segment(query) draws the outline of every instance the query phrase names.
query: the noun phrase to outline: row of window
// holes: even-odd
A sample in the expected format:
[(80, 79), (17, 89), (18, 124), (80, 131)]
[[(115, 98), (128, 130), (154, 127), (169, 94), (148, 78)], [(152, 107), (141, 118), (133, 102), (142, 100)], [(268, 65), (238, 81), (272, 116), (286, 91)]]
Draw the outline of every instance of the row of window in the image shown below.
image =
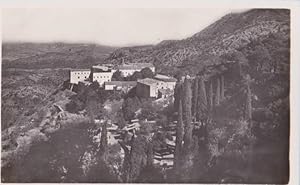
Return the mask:
[(74, 74), (76, 75), (77, 74), (90, 74), (90, 72), (75, 72)]
[(110, 78), (110, 76), (94, 76), (94, 78)]
[[(85, 79), (89, 77), (85, 76), (84, 76)], [(78, 79), (80, 79), (80, 76), (78, 76)]]

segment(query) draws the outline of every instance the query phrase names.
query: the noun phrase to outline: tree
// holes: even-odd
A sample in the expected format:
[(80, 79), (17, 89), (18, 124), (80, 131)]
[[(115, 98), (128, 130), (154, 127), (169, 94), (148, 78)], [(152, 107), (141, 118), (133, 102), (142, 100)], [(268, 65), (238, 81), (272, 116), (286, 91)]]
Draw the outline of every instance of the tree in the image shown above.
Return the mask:
[(136, 138), (133, 139), (131, 147), (130, 156), (130, 167), (131, 167), (129, 175), (129, 182), (136, 182), (137, 179), (140, 174), (141, 170), (147, 165), (147, 149), (144, 147), (147, 146), (147, 139), (143, 136), (140, 134), (138, 134)]
[(148, 100), (145, 100), (141, 102), (141, 114), (138, 115), (138, 118), (141, 120), (146, 120), (144, 119), (153, 120), (156, 118), (157, 118), (157, 109), (153, 106), (152, 102)]
[(113, 73), (112, 77), (112, 81), (123, 81), (124, 79), (123, 75), (121, 71), (117, 70), (117, 71)]
[(143, 77), (142, 73), (138, 71), (135, 71), (132, 75), (127, 78), (131, 81), (137, 81), (138, 79), (142, 79)]
[(126, 123), (126, 120), (124, 118), (123, 112), (119, 110), (116, 115), (116, 122), (119, 128), (121, 128), (125, 127)]
[(183, 118), (184, 124), (185, 122), (185, 127), (184, 142), (186, 146), (189, 146), (190, 142), (191, 144), (192, 136), (192, 119), (191, 106), (192, 102), (191, 100), (192, 96), (191, 85), (190, 79), (185, 79), (183, 86), (183, 92), (181, 100), (182, 100)]
[(250, 54), (249, 58), (251, 61), (255, 66), (257, 70), (264, 70), (264, 71), (268, 70), (268, 67), (266, 67), (270, 62), (272, 58), (268, 50), (262, 43), (258, 43), (255, 47), (255, 50)]
[(180, 99), (179, 102), (177, 109), (178, 109), (178, 115), (176, 129), (176, 142), (175, 146), (174, 163), (174, 167), (176, 175), (180, 173), (180, 167), (182, 151), (182, 144), (184, 132), (184, 127), (182, 117), (182, 104)]
[(194, 81), (193, 85), (192, 89), (193, 87), (192, 102), (192, 116), (195, 117), (196, 115), (197, 110), (198, 94), (198, 85), (199, 81), (197, 76)]
[(197, 105), (197, 119), (199, 120), (205, 118), (207, 113), (207, 101), (206, 90), (204, 81), (204, 77), (202, 76), (201, 75), (199, 82), (198, 98)]
[(242, 77), (243, 73), (243, 66), (248, 65), (248, 60), (242, 52), (238, 51), (234, 53), (233, 56), (233, 60), (236, 60), (238, 64), (238, 68), (239, 76)]
[(181, 98), (182, 90), (181, 91), (182, 87), (182, 84), (179, 82), (177, 82), (175, 86), (174, 93), (174, 107), (178, 108), (177, 107), (179, 106), (179, 102)]
[(213, 85), (211, 80), (209, 90), (209, 110), (212, 111), (213, 109)]
[(108, 142), (107, 137), (107, 123), (105, 122), (104, 124), (103, 122), (101, 134), (100, 147), (100, 153), (101, 157), (103, 160), (104, 162), (106, 159)]
[(148, 67), (147, 67), (145, 68), (144, 68), (141, 70), (142, 78), (153, 78), (154, 76), (154, 74), (152, 70)]
[(124, 100), (122, 107), (122, 109), (125, 120), (129, 121), (130, 120), (134, 118), (135, 114), (135, 112), (139, 109), (141, 104), (139, 99), (136, 97), (132, 97), (134, 98), (128, 98)]
[(220, 103), (220, 80), (221, 79), (217, 78), (217, 84), (215, 98), (215, 104), (217, 107)]
[(181, 174), (180, 178), (183, 182), (187, 182), (190, 178), (190, 176), (193, 164), (193, 160), (192, 143), (193, 145), (192, 138), (192, 132), (193, 128), (192, 123), (192, 118), (191, 107), (192, 101), (191, 103), (192, 97), (192, 93), (190, 79), (186, 78), (183, 85), (183, 92), (182, 99), (183, 107), (182, 105), (183, 115), (183, 120), (185, 125), (184, 130), (184, 142), (183, 149), (182, 162), (183, 160)]
[(121, 146), (124, 151), (125, 156), (124, 157), (122, 168), (122, 178), (123, 182), (127, 183), (128, 182), (130, 181), (130, 174), (131, 166), (130, 162), (131, 158), (131, 153), (130, 151), (124, 143), (124, 141), (119, 141), (120, 146)]
[(87, 97), (86, 104), (86, 109), (90, 119), (90, 123), (94, 123), (95, 118), (100, 114), (100, 113), (98, 105), (97, 95), (95, 91), (90, 87), (88, 87), (87, 90), (86, 97), (87, 95), (86, 99)]
[(225, 98), (224, 91), (225, 91), (224, 87), (225, 89), (224, 84), (225, 86), (224, 81), (224, 77), (222, 74), (221, 79), (221, 87), (220, 94), (221, 92), (220, 96), (220, 100), (223, 101)]
[(247, 91), (246, 94), (247, 92), (246, 103), (245, 116), (246, 120), (251, 120), (252, 118), (252, 101), (251, 97), (252, 97), (250, 86), (251, 79), (249, 74), (248, 76), (247, 74), (246, 78), (246, 82), (245, 80), (246, 84)]

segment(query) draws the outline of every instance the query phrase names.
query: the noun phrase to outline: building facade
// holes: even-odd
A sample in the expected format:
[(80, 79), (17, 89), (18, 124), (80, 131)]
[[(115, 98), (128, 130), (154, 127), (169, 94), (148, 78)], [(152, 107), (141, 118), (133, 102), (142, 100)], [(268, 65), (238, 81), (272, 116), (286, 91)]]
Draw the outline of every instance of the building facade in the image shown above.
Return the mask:
[(69, 79), (70, 77), (70, 83), (74, 84), (78, 84), (78, 82), (88, 80), (91, 72), (90, 69), (72, 69), (71, 71), (70, 69), (70, 74)]
[(145, 68), (149, 68), (154, 74), (155, 70), (155, 66), (154, 68), (153, 64), (149, 63), (133, 63), (131, 64), (123, 64), (116, 67), (116, 70), (119, 70), (122, 74), (124, 77), (131, 76), (134, 72), (138, 71), (138, 72)]
[(136, 88), (136, 92), (137, 96), (144, 98), (147, 98), (151, 97), (156, 98), (158, 94), (157, 89), (157, 85), (160, 81), (154, 79), (148, 78), (144, 78), (146, 79), (138, 79)]
[(100, 86), (103, 86), (105, 82), (110, 82), (112, 78), (113, 72), (93, 72), (91, 76), (91, 81), (94, 82), (94, 81), (98, 82)]
[(161, 81), (161, 83), (159, 83), (158, 88), (159, 89), (167, 89), (174, 90), (175, 88), (175, 87), (177, 80), (176, 78), (171, 77), (164, 75), (158, 74), (154, 76), (154, 79)]
[(135, 81), (112, 81), (108, 82), (105, 82), (105, 90), (119, 90), (124, 92), (128, 92), (131, 89), (136, 86), (137, 82)]
[(164, 75), (156, 75), (153, 79), (147, 78), (138, 80), (137, 83), (137, 95), (140, 97), (146, 98), (150, 97), (157, 98), (165, 98), (170, 96), (171, 93), (172, 95), (175, 88), (176, 82), (177, 81), (175, 78), (166, 76)]

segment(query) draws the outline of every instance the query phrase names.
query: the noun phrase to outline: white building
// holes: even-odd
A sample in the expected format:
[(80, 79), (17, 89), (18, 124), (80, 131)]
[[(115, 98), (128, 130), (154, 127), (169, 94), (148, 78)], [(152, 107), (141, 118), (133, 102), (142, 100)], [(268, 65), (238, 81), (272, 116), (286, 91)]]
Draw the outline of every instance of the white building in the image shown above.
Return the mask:
[[(177, 80), (175, 78), (166, 76), (164, 75), (157, 75), (153, 78), (155, 79), (148, 78), (142, 79), (138, 79), (137, 84), (137, 91), (136, 91), (138, 96), (141, 97), (147, 98), (148, 97), (152, 97), (156, 98), (160, 95), (161, 97), (165, 97), (169, 96), (166, 94), (173, 94), (174, 89), (175, 89), (176, 82)], [(166, 91), (166, 92), (164, 91), (165, 89)]]
[(133, 63), (129, 64), (123, 64), (119, 66), (116, 67), (116, 70), (118, 70), (123, 73), (121, 74), (125, 77), (132, 75), (134, 72), (139, 71), (140, 71), (145, 68), (150, 68), (153, 73), (155, 72), (155, 66), (154, 68), (153, 64), (149, 63)]
[(174, 90), (176, 85), (177, 79), (175, 79), (175, 78), (160, 74), (158, 74), (154, 76), (154, 79), (161, 81), (163, 81), (158, 85), (158, 89), (167, 89)]
[(137, 82), (135, 81), (111, 81), (109, 82), (105, 82), (105, 90), (120, 90), (124, 92), (128, 92), (131, 89), (136, 86)]
[(144, 78), (146, 79), (138, 79), (137, 81), (136, 92), (139, 97), (148, 98), (148, 97), (152, 97), (156, 98), (158, 95), (158, 90), (157, 86), (162, 82), (154, 79), (148, 78)]
[(110, 65), (98, 65), (94, 66), (90, 69), (76, 69), (70, 70), (70, 83), (73, 84), (78, 84), (78, 82), (82, 82), (83, 81), (88, 80), (91, 82), (97, 81), (101, 87), (102, 86), (103, 86), (105, 82), (111, 82), (111, 81), (114, 71), (115, 73), (117, 69), (118, 70), (122, 73), (124, 77), (132, 75), (133, 73), (137, 71), (141, 71), (143, 69), (148, 67), (149, 68), (154, 72), (155, 72), (155, 68), (153, 64), (147, 63), (135, 63), (131, 64), (123, 64), (114, 68)]
[(89, 78), (91, 72), (90, 69), (74, 69), (70, 70), (70, 83), (74, 84), (78, 84), (78, 82), (86, 80)]
[(102, 86), (103, 86), (105, 82), (110, 82), (112, 78), (113, 72), (93, 72), (91, 76), (91, 81), (94, 81), (92, 82), (97, 81), (101, 87)]

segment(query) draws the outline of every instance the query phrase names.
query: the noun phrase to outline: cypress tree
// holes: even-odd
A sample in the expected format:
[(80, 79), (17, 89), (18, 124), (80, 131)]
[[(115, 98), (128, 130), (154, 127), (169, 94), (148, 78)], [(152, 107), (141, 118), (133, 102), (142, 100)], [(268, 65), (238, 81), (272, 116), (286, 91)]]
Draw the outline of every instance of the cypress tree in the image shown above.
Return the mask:
[(131, 152), (130, 151), (124, 143), (123, 141), (119, 141), (120, 146), (123, 148), (125, 156), (124, 157), (122, 168), (122, 177), (121, 177), (124, 183), (128, 183), (130, 179), (129, 177), (130, 173), (131, 166), (130, 164), (131, 154), (130, 156)]
[(245, 114), (246, 120), (251, 120), (252, 118), (252, 102), (251, 95), (252, 97), (250, 86), (250, 77), (251, 76), (247, 75), (246, 82), (247, 92), (246, 103), (246, 107)]
[(182, 152), (182, 144), (184, 131), (184, 127), (182, 117), (182, 104), (180, 99), (177, 110), (178, 108), (178, 113), (176, 129), (176, 139), (175, 150), (174, 161), (174, 165), (175, 173), (178, 174), (180, 173), (180, 164)]
[(101, 135), (100, 146), (100, 150), (102, 159), (104, 159), (105, 160), (107, 156), (106, 157), (107, 151), (107, 147), (108, 143), (107, 136), (107, 123), (105, 122), (102, 127)]
[(154, 158), (153, 153), (153, 146), (152, 142), (148, 142), (147, 147), (146, 156), (147, 154), (147, 166), (152, 166), (153, 164), (153, 156)]
[(193, 153), (192, 146), (193, 142), (192, 141), (192, 129), (193, 131), (192, 120), (191, 105), (192, 95), (191, 84), (189, 79), (184, 80), (183, 89), (182, 103), (183, 115), (183, 120), (185, 125), (184, 130), (184, 139), (182, 159), (183, 163), (181, 164), (180, 179), (180, 180), (184, 182), (188, 182), (190, 179), (191, 172), (193, 164)]
[(206, 116), (207, 112), (207, 100), (206, 89), (205, 85), (204, 78), (202, 75), (199, 80), (199, 87), (198, 94), (197, 111), (197, 120), (202, 119)]
[(217, 82), (217, 84), (215, 96), (215, 104), (217, 107), (220, 103), (220, 80), (218, 77)]
[(211, 80), (209, 90), (209, 110), (212, 111), (213, 109), (213, 85)]
[(197, 76), (194, 81), (193, 85), (192, 89), (193, 87), (192, 100), (192, 116), (195, 117), (197, 112), (197, 108), (198, 96), (198, 85), (199, 81)]
[(190, 142), (191, 144), (192, 136), (192, 112), (191, 114), (192, 95), (191, 84), (189, 79), (185, 79), (183, 86), (182, 101), (183, 116), (183, 120), (185, 124), (184, 142), (186, 146), (189, 146)]
[(222, 102), (225, 98), (224, 89), (225, 91), (224, 87), (225, 89), (224, 84), (225, 86), (224, 81), (224, 77), (222, 74), (221, 79), (221, 94), (220, 97)]
[(179, 105), (179, 101), (181, 98), (181, 92), (182, 84), (179, 82), (177, 82), (175, 86), (174, 93), (174, 107), (177, 107), (177, 109)]

